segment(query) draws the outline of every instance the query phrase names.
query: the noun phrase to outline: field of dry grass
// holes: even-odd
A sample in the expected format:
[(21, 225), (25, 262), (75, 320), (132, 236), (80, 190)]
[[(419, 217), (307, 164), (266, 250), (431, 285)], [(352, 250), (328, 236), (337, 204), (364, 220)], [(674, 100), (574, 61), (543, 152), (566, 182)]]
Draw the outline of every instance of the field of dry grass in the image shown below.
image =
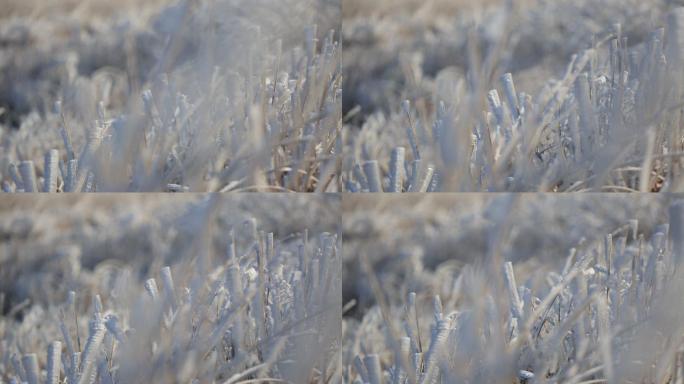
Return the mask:
[(375, 194), (350, 196), (343, 200), (344, 316), (343, 376), (346, 382), (359, 383), (533, 382), (680, 383), (683, 343), (680, 291), (684, 284), (681, 267), (684, 207), (680, 197), (663, 194), (615, 195), (598, 194), (570, 195), (548, 194), (441, 194), (416, 196), (382, 195)]
[[(33, 1), (8, 3), (0, 23), (0, 174), (3, 191), (31, 191), (46, 179), (55, 191), (241, 191), (334, 191), (339, 189), (336, 142), (341, 112), (341, 88), (339, 32), (339, 2), (328, 0), (247, 1), (241, 0), (207, 1), (182, 0), (174, 1), (128, 1), (109, 3), (102, 1)], [(24, 176), (13, 171), (23, 163), (27, 170)]]
[(299, 383), (341, 383), (339, 361), (341, 294), (339, 219), (339, 196), (313, 195), (250, 194), (236, 195), (164, 194), (98, 194), (94, 195), (16, 196), (0, 199), (0, 382), (42, 383), (130, 383), (175, 382), (237, 383), (253, 380)]
[(360, 4), (351, 1), (343, 22), (345, 90), (343, 96), (345, 122), (343, 177), (347, 191), (427, 191), (460, 192), (494, 191), (617, 192), (680, 191), (684, 184), (680, 178), (682, 129), (679, 118), (681, 67), (681, 4), (668, 0), (636, 1), (594, 0), (572, 1), (493, 1), (469, 4), (453, 3), (445, 9), (441, 1), (425, 3), (384, 1)]

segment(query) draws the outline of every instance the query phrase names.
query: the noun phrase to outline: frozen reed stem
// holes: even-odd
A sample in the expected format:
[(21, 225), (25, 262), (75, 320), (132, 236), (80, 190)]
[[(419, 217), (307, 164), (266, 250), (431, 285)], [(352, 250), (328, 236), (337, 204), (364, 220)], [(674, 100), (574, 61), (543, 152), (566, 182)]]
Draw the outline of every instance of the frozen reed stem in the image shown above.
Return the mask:
[(57, 188), (59, 172), (59, 153), (56, 149), (52, 149), (47, 152), (45, 156), (44, 175), (44, 183), (43, 192), (56, 192)]
[(403, 184), (405, 176), (405, 147), (397, 147), (392, 150), (390, 164), (390, 192), (403, 192)]
[(74, 351), (73, 342), (71, 336), (67, 327), (64, 321), (64, 319), (60, 319), (60, 325), (59, 325), (62, 336), (66, 344), (66, 352), (68, 357), (69, 357), (73, 356), (75, 349)]
[(97, 375), (97, 370), (95, 364), (99, 354), (101, 345), (106, 332), (106, 328), (101, 313), (97, 312), (93, 316), (89, 323), (89, 335), (81, 356), (79, 384), (93, 384)]
[(19, 358), (16, 354), (11, 354), (10, 359), (11, 363), (14, 370), (17, 374), (18, 375), (21, 382), (27, 382), (26, 377), (25, 371)]
[(671, 205), (669, 209), (669, 237), (672, 244), (672, 252), (674, 267), (676, 269), (682, 268), (680, 265), (684, 259), (684, 202), (678, 202)]
[(37, 181), (34, 164), (32, 160), (28, 160), (20, 162), (19, 169), (22, 178), (25, 192), (39, 192), (37, 185)]
[(70, 368), (68, 374), (68, 384), (77, 384), (79, 379), (80, 370), (79, 369), (81, 358), (81, 352), (74, 352), (71, 356), (71, 363)]
[(575, 85), (575, 92), (579, 107), (579, 116), (582, 135), (581, 136), (585, 140), (579, 144), (585, 154), (591, 153), (595, 141), (598, 128), (592, 103), (590, 99), (589, 80), (586, 73), (582, 73), (577, 77)]
[(352, 171), (355, 179), (359, 183), (361, 190), (368, 190), (369, 188), (367, 180), (365, 175), (360, 165), (359, 164), (355, 164)]
[(235, 300), (238, 300), (241, 296), (242, 290), (243, 290), (242, 286), (241, 275), (240, 267), (236, 264), (235, 264), (228, 267), (226, 274), (226, 287), (232, 296), (233, 294)]
[(568, 120), (568, 125), (572, 139), (573, 149), (573, 157), (576, 163), (580, 163), (583, 159), (582, 154), (583, 148), (580, 146), (583, 140), (582, 135), (582, 131), (580, 128), (578, 121), (578, 113), (575, 111), (571, 111)]
[(89, 182), (88, 177), (92, 183), (92, 171), (95, 169), (96, 155), (102, 143), (104, 135), (104, 127), (96, 123), (88, 132), (85, 145), (81, 155), (78, 161), (78, 168), (73, 187), (74, 191), (80, 191), (93, 187), (88, 185)]
[(9, 168), (9, 172), (11, 177), (15, 184), (17, 190), (25, 190), (23, 181), (19, 174), (18, 168), (17, 168), (16, 164), (12, 163), (10, 163)]
[(48, 346), (47, 361), (47, 375), (46, 384), (58, 384), (60, 381), (61, 357), (62, 343), (59, 341), (54, 341)]
[(402, 367), (402, 361), (409, 358), (411, 350), (411, 339), (408, 337), (402, 337), (400, 340), (399, 347), (398, 351), (394, 352), (398, 354), (395, 358), (395, 367), (396, 367), (394, 379), (392, 384), (402, 384), (406, 381), (408, 376), (406, 371)]
[(416, 306), (416, 292), (409, 292), (407, 300), (407, 320), (409, 324), (409, 328), (415, 331), (415, 340), (416, 344), (412, 347), (417, 351), (422, 352), (422, 345), (420, 337), (420, 328), (418, 314)]
[(369, 192), (383, 192), (382, 185), (380, 170), (377, 160), (371, 160), (364, 163), (363, 166), (364, 173), (368, 183), (368, 188)]
[(421, 175), (421, 166), (422, 162), (418, 159), (412, 161), (411, 166), (411, 175), (408, 190), (408, 192), (416, 192), (420, 190), (421, 184), (420, 173)]
[(423, 356), (423, 352), (417, 352), (412, 355), (412, 362), (414, 369), (415, 367), (414, 377), (416, 378), (420, 378), (423, 371), (424, 360)]
[(74, 192), (76, 177), (78, 166), (78, 161), (74, 159), (69, 159), (67, 163), (66, 177), (64, 189), (65, 192)]
[[(233, 305), (240, 305), (243, 299), (242, 295), (243, 291), (241, 272), (239, 265), (235, 263), (229, 266), (226, 273), (226, 288), (230, 293), (230, 300)], [(243, 345), (244, 335), (243, 336), (242, 316), (238, 313), (238, 319), (232, 327), (230, 337), (231, 335), (231, 341), (234, 351), (237, 352), (241, 350)]]
[(427, 170), (426, 168), (425, 174), (420, 184), (419, 190), (418, 191), (419, 193), (423, 193), (427, 192), (431, 185), (433, 178), (435, 170), (433, 165), (428, 165)]
[(653, 157), (655, 149), (656, 141), (656, 132), (652, 129), (648, 129), (647, 134), (646, 132), (647, 137), (646, 144), (647, 145), (646, 149), (639, 179), (639, 192), (650, 192), (652, 188), (651, 175), (652, 171)]
[(379, 357), (377, 354), (371, 354), (364, 357), (364, 364), (366, 368), (368, 375), (368, 382), (371, 384), (383, 384), (383, 379), (381, 365)]
[(487, 97), (489, 104), (490, 111), (494, 114), (498, 127), (498, 129), (503, 128), (505, 122), (504, 121), (503, 107), (502, 107), (499, 95), (497, 90), (491, 90), (487, 93)]
[[(666, 50), (668, 61), (668, 66), (670, 66), (672, 72), (672, 76), (677, 76), (669, 80), (674, 81), (677, 86), (681, 85), (682, 75), (677, 73), (677, 68), (681, 68), (681, 66), (684, 62), (684, 7), (676, 7), (667, 15), (667, 34), (666, 39), (667, 43)], [(677, 97), (681, 96), (682, 92), (680, 89), (677, 95)]]
[(433, 335), (430, 341), (430, 345), (425, 357), (425, 372), (420, 382), (422, 384), (437, 384), (439, 377), (439, 366), (442, 353), (450, 332), (449, 324), (450, 320), (448, 319), (439, 319), (437, 321)]
[(159, 293), (157, 285), (155, 279), (151, 278), (146, 281), (144, 285), (145, 289), (149, 295), (153, 300), (156, 300), (159, 295)]
[(93, 298), (93, 309), (95, 313), (102, 313), (103, 311), (103, 306), (101, 298), (99, 294), (96, 294)]
[(364, 383), (369, 383), (370, 381), (368, 374), (368, 372), (362, 360), (358, 355), (354, 359), (353, 363), (356, 370), (359, 375)]
[(162, 283), (165, 291), (166, 299), (172, 310), (175, 311), (177, 305), (175, 287), (170, 268), (171, 267), (167, 266), (162, 268), (161, 273)]
[(417, 144), (416, 135), (413, 125), (413, 122), (411, 116), (411, 105), (409, 100), (404, 100), (402, 103), (402, 109), (405, 114), (408, 121), (408, 125), (406, 126), (406, 130), (410, 145), (412, 150), (413, 158), (416, 160), (420, 159), (420, 156)]
[(521, 324), (523, 320), (523, 310), (524, 304), (520, 298), (514, 273), (512, 262), (508, 261), (504, 263), (504, 273), (506, 288), (507, 288), (510, 305), (510, 309), (511, 317), (517, 320), (517, 324)]
[(22, 360), (22, 364), (26, 375), (26, 381), (30, 384), (40, 384), (40, 373), (38, 365), (38, 362), (36, 354), (32, 353), (31, 354), (27, 354), (23, 356)]
[(598, 295), (597, 300), (596, 299), (599, 325), (600, 351), (604, 365), (603, 372), (608, 383), (615, 383), (614, 376), (612, 345), (611, 346), (613, 338), (611, 333), (610, 322), (610, 311), (607, 300), (603, 295)]
[(229, 262), (233, 262), (236, 260), (237, 256), (235, 240), (235, 233), (233, 228), (232, 227), (229, 231), (228, 236), (229, 239), (227, 249), (227, 255), (226, 255)]
[(503, 86), (509, 112), (514, 122), (518, 120), (519, 116), (519, 111), (518, 94), (517, 94), (512, 75), (511, 73), (506, 73), (501, 77), (501, 81)]

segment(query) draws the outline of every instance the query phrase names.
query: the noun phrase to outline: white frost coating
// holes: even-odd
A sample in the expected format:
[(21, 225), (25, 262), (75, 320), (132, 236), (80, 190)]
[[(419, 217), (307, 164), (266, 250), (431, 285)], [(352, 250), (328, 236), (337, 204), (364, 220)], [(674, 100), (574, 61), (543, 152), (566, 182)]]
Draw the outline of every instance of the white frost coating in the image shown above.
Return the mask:
[(38, 366), (38, 362), (36, 354), (28, 354), (23, 356), (22, 360), (22, 364), (26, 375), (26, 379), (29, 384), (39, 384), (40, 380), (39, 381), (40, 374)]
[(670, 206), (669, 215), (669, 236), (673, 246), (672, 250), (674, 259), (674, 268), (684, 268), (681, 264), (684, 259), (684, 203), (678, 202)]
[(159, 295), (158, 286), (157, 288), (156, 280), (152, 278), (150, 279), (149, 279), (145, 282), (144, 286), (146, 290), (152, 299), (156, 299)]
[(510, 309), (512, 317), (516, 318), (520, 323), (523, 319), (523, 303), (520, 298), (514, 273), (513, 268), (512, 262), (508, 261), (504, 263), (505, 269), (504, 274), (506, 286), (508, 292), (510, 304)]
[(58, 341), (55, 341), (50, 344), (48, 348), (47, 361), (47, 373), (46, 384), (58, 384), (60, 380), (61, 361), (62, 347), (62, 343)]
[(174, 283), (172, 276), (170, 266), (162, 267), (161, 273), (161, 277), (166, 297), (169, 304), (173, 308), (171, 309), (175, 311), (177, 303), (176, 300), (176, 295)]
[(37, 180), (34, 166), (33, 161), (28, 160), (26, 161), (22, 161), (19, 166), (19, 171), (21, 175), (25, 192), (39, 192), (37, 185)]
[(390, 164), (390, 192), (403, 192), (403, 184), (405, 177), (405, 147), (397, 147), (392, 150)]
[(364, 163), (363, 168), (366, 179), (368, 183), (368, 188), (369, 192), (383, 192), (379, 166), (377, 161), (372, 160)]
[(59, 152), (53, 149), (48, 151), (45, 156), (44, 169), (44, 181), (43, 192), (57, 192), (57, 187), (59, 172)]
[(505, 73), (501, 78), (508, 109), (513, 121), (517, 120), (519, 116), (519, 111), (518, 96), (513, 79), (512, 73)]
[(78, 384), (91, 384), (95, 382), (97, 372), (96, 365), (95, 365), (100, 348), (101, 343), (103, 342), (106, 331), (106, 327), (103, 319), (101, 313), (96, 312), (90, 321), (88, 329), (89, 334), (81, 356), (81, 359), (79, 369), (80, 374)]

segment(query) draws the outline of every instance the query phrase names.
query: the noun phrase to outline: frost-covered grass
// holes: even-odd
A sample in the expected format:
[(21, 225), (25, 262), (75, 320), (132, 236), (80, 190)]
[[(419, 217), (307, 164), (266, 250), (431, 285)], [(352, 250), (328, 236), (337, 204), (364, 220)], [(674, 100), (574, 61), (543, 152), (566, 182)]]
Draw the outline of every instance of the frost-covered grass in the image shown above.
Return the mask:
[(394, 9), (389, 2), (379, 2), (376, 8), (366, 5), (363, 12), (345, 12), (343, 36), (345, 43), (345, 126), (343, 174), (346, 191), (394, 192), (447, 191), (682, 191), (680, 175), (683, 137), (681, 120), (684, 10), (674, 1), (656, 0), (643, 2), (619, 0), (553, 1), (489, 1), (485, 10), (475, 11), (440, 1), (427, 2), (424, 6), (406, 0)]
[[(362, 265), (354, 272), (345, 274), (343, 377), (350, 383), (478, 383), (486, 382), (619, 383), (681, 383), (684, 347), (681, 291), (684, 285), (681, 267), (684, 205), (672, 197), (637, 196), (627, 199), (585, 195), (587, 198), (524, 196), (469, 197), (450, 195), (405, 205), (405, 220), (385, 220), (379, 231), (385, 233), (377, 243), (353, 232), (347, 237), (356, 219), (344, 224), (345, 263)], [(381, 205), (382, 197), (356, 200), (356, 216), (390, 217), (392, 211), (368, 207)], [(432, 209), (444, 211), (451, 205), (451, 222), (441, 220), (425, 225), (412, 213)], [(457, 239), (442, 251), (450, 257), (432, 256), (431, 242), (438, 237)], [(623, 211), (602, 223), (579, 212), (603, 209)], [(406, 252), (382, 256), (382, 249), (390, 249), (407, 237)], [(387, 204), (400, 211), (398, 198)]]
[[(89, 198), (3, 199), (1, 209), (2, 236), (0, 258), (1, 283), (0, 298), (0, 381), (12, 383), (259, 383), (339, 383), (341, 282), (337, 210), (339, 199), (318, 195), (299, 198), (253, 195), (242, 199), (213, 196), (100, 195)], [(298, 212), (307, 209), (308, 215), (298, 219)]]
[(136, 13), (136, 4), (122, 3), (121, 9), (109, 9), (107, 5), (96, 3), (77, 6), (73, 2), (36, 4), (34, 13), (13, 2), (7, 6), (9, 16), (0, 19), (0, 176), (4, 192), (145, 191), (338, 191), (338, 163), (341, 110), (341, 77), (339, 36), (339, 2), (328, 0), (245, 1), (241, 0), (181, 0), (173, 2), (148, 2)]

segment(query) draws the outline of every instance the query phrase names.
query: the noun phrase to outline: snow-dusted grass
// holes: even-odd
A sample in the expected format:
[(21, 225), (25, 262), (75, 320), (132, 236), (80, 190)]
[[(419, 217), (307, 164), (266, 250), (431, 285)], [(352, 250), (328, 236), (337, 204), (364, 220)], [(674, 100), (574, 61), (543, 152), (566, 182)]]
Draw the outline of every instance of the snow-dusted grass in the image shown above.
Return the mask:
[[(572, 1), (502, 2), (480, 14), (444, 12), (442, 16), (439, 2), (432, 2), (409, 13), (392, 12), (380, 2), (377, 13), (370, 16), (352, 15), (343, 21), (345, 44), (345, 106), (347, 114), (343, 171), (346, 191), (394, 192), (443, 191), (587, 191), (603, 192), (681, 190), (680, 174), (682, 149), (682, 46), (684, 11), (673, 2), (657, 0), (646, 2), (602, 1)], [(396, 160), (394, 153), (405, 151), (405, 158)]]
[[(350, 289), (345, 305), (343, 365), (345, 381), (355, 383), (421, 383), (538, 382), (677, 383), (682, 381), (683, 324), (681, 294), (684, 283), (681, 266), (683, 203), (669, 197), (644, 196), (625, 199), (586, 195), (586, 199), (565, 196), (551, 197), (507, 195), (475, 199), (451, 195), (406, 205), (404, 222), (386, 221), (378, 244), (351, 231), (352, 223), (344, 223), (345, 263), (362, 265), (356, 272), (345, 274), (345, 293)], [(429, 206), (444, 211), (450, 200), (454, 210), (444, 216), (457, 216), (450, 222), (439, 221), (422, 226), (413, 212), (426, 211)], [(382, 206), (382, 196), (357, 200), (356, 223), (364, 213), (370, 219), (391, 214), (368, 206)], [(602, 224), (578, 212), (621, 207), (625, 218), (621, 225), (608, 218)], [(433, 256), (428, 250), (436, 236), (457, 239), (445, 251), (450, 257)], [(401, 242), (400, 237), (409, 237), (414, 250), (382, 257), (382, 250)], [(578, 211), (576, 216), (553, 212), (559, 207), (562, 212)], [(543, 247), (537, 240), (548, 236), (549, 243)], [(395, 198), (390, 205), (396, 208), (401, 206)], [(484, 238), (484, 245), (478, 246), (480, 237)]]
[[(327, 0), (245, 1), (241, 0), (201, 1), (182, 0), (156, 7), (156, 12), (110, 12), (88, 21), (88, 7), (63, 6), (73, 11), (46, 19), (37, 6), (35, 14), (15, 12), (18, 16), (0, 19), (1, 76), (0, 81), (0, 137), (3, 152), (0, 158), (0, 175), (4, 192), (82, 191), (338, 191), (338, 163), (341, 110), (341, 77), (339, 36), (339, 3)], [(27, 172), (12, 173), (13, 167), (23, 166)]]
[[(263, 382), (306, 383), (336, 383), (341, 381), (339, 366), (341, 281), (337, 211), (339, 198), (309, 195), (306, 199), (258, 195), (243, 199), (216, 196), (167, 197), (148, 195), (104, 195), (87, 198), (5, 199), (2, 205), (2, 251), (0, 255), (2, 314), (0, 318), (0, 382), (55, 383), (136, 383), (171, 382), (234, 383)], [(297, 211), (305, 209), (316, 217), (297, 221)], [(312, 230), (301, 228), (308, 220)], [(281, 215), (281, 209), (288, 209), (289, 216)]]

